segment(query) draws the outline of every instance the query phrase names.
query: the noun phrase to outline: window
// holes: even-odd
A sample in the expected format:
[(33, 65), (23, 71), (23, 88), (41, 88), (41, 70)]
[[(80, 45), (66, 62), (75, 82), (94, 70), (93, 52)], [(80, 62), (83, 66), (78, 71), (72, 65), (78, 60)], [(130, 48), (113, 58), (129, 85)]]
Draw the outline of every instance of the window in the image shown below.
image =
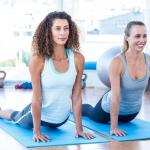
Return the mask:
[(122, 44), (122, 41), (124, 28), (129, 21), (134, 20), (140, 20), (145, 22), (147, 26), (148, 32), (150, 34), (150, 18), (148, 10), (150, 9), (150, 1), (148, 0), (104, 0), (106, 1), (100, 0), (0, 0), (0, 17), (1, 21), (0, 28), (0, 67), (14, 67), (19, 66), (24, 67), (28, 66), (28, 62), (31, 52), (31, 43), (33, 34), (36, 28), (39, 23), (45, 16), (48, 12), (56, 10), (63, 10), (69, 13), (77, 23), (80, 30), (81, 36), (80, 40), (81, 46), (81, 50), (85, 57), (85, 61), (96, 61), (104, 51), (113, 46), (117, 46)]

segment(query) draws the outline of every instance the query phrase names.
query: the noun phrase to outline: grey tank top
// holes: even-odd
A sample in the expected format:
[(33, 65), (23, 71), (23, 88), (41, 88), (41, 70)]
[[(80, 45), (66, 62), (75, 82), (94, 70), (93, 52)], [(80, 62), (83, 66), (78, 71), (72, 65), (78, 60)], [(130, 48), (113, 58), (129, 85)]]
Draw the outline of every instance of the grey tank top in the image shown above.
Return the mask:
[[(122, 77), (121, 76), (120, 87), (120, 102), (119, 113), (120, 115), (124, 115), (133, 114), (139, 112), (141, 107), (142, 101), (142, 97), (148, 84), (148, 82), (150, 75), (150, 64), (149, 57), (148, 55), (144, 53), (145, 61), (147, 69), (147, 73), (146, 74), (143, 78), (135, 80), (131, 78), (130, 74), (129, 76), (128, 67), (125, 58), (123, 54), (120, 54), (119, 57), (124, 67), (124, 71)], [(102, 107), (104, 111), (110, 113), (110, 106), (112, 94), (111, 89), (110, 91), (106, 93), (103, 97), (102, 102)]]

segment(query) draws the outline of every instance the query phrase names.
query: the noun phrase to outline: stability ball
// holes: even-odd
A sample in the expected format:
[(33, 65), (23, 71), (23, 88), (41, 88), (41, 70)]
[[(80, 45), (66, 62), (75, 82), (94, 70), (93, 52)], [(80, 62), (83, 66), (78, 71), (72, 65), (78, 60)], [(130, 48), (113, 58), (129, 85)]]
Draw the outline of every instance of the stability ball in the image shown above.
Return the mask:
[(100, 80), (105, 86), (110, 88), (110, 82), (109, 78), (108, 73), (109, 66), (112, 60), (115, 56), (121, 52), (121, 47), (117, 46), (118, 47), (114, 47), (110, 48), (103, 53), (98, 60), (96, 66), (97, 66), (96, 71), (97, 69), (97, 74)]

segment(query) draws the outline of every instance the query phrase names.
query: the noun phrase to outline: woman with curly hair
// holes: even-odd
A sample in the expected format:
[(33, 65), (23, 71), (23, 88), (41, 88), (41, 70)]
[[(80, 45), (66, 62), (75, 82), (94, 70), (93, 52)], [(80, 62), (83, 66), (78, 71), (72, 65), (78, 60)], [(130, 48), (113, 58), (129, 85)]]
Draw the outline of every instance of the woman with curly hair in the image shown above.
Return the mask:
[(52, 127), (56, 127), (60, 126), (66, 122), (70, 114), (71, 108), (71, 100), (72, 102), (72, 107), (76, 124), (76, 137), (80, 136), (86, 139), (90, 139), (94, 138), (94, 136), (83, 131), (81, 117), (81, 107), (82, 103), (81, 88), (82, 72), (83, 74), (84, 57), (78, 52), (79, 48), (79, 37), (77, 27), (73, 20), (72, 22), (71, 16), (64, 12), (56, 12), (56, 11), (48, 14), (40, 24), (37, 28), (33, 37), (32, 45), (33, 49), (33, 54), (30, 61), (29, 65), (29, 69), (31, 77), (33, 89), (32, 103), (27, 106), (20, 112), (12, 110), (0, 110), (0, 117), (5, 119), (10, 120), (24, 127), (29, 128), (33, 128), (33, 139), (36, 143), (40, 141), (45, 142), (50, 140), (50, 137), (41, 133), (40, 126), (42, 125)]

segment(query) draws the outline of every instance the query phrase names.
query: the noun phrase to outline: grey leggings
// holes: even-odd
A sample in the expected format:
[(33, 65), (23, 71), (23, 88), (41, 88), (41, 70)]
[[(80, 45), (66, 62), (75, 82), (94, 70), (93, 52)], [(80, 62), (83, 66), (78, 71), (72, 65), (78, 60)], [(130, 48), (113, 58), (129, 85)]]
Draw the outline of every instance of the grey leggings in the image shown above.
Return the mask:
[[(90, 106), (92, 105), (86, 104), (82, 104), (82, 115), (85, 116), (86, 116), (95, 121), (101, 123), (108, 123), (110, 120), (110, 113), (105, 112), (102, 108), (101, 104), (103, 96), (96, 105), (95, 107)], [(136, 117), (138, 113), (134, 113), (136, 114), (123, 115), (119, 115), (118, 117), (118, 121), (123, 122), (128, 122), (132, 120)]]
[[(14, 111), (11, 115), (11, 119), (14, 123), (18, 124), (23, 127), (26, 128), (33, 128), (33, 121), (31, 111), (31, 103), (25, 107), (22, 111)], [(67, 119), (60, 123), (56, 124), (43, 121), (41, 121), (41, 125), (46, 126), (53, 128), (55, 128), (64, 124), (68, 119), (67, 117)]]

